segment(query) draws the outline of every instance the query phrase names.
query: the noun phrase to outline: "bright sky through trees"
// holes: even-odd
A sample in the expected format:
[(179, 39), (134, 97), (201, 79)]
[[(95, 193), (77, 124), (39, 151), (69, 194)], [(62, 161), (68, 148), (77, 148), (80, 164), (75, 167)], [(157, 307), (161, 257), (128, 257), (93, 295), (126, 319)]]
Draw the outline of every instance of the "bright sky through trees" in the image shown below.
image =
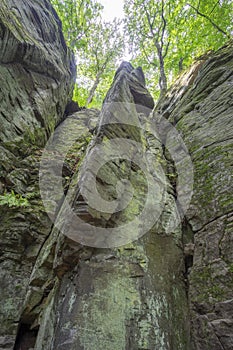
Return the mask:
[[(104, 7), (103, 11), (102, 12), (102, 17), (104, 21), (112, 22), (113, 21), (115, 17), (121, 19), (125, 18), (124, 17), (124, 12), (123, 8), (124, 4), (124, 0), (99, 0), (99, 1)], [(127, 46), (125, 42), (125, 46), (123, 55), (118, 59), (116, 63), (116, 68), (123, 60), (126, 61), (130, 61), (132, 57), (132, 55), (128, 53)], [(123, 26), (121, 26), (120, 30), (123, 34)]]
[(124, 0), (51, 0), (62, 21), (63, 30), (67, 44), (74, 52), (77, 62), (77, 81), (73, 98), (79, 102), (80, 106), (96, 107), (101, 104), (106, 93), (110, 86), (118, 65), (124, 60), (129, 61), (135, 66), (141, 66), (145, 73), (147, 84), (155, 100), (165, 95), (175, 78), (183, 71), (198, 57), (211, 50), (216, 50), (231, 38), (233, 18), (233, 4), (232, 0), (215, 1), (211, 0)]
[(122, 18), (124, 17), (123, 6), (123, 0), (101, 0), (99, 1), (104, 7), (102, 14), (104, 20), (107, 21), (111, 21), (115, 18), (113, 17)]

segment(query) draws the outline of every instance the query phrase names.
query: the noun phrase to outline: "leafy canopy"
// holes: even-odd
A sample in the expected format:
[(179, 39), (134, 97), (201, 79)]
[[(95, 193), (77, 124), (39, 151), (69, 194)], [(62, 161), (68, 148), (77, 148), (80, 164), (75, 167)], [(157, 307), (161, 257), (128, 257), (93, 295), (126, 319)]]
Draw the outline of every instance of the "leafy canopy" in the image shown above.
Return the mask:
[(68, 45), (75, 53), (77, 60), (77, 83), (75, 88), (74, 97), (81, 105), (98, 107), (103, 99), (109, 87), (117, 65), (120, 61), (124, 51), (127, 47), (132, 57), (131, 64), (143, 66), (144, 71), (147, 78), (147, 84), (155, 98), (164, 95), (173, 80), (180, 72), (191, 64), (195, 57), (199, 56), (210, 50), (216, 50), (231, 38), (233, 31), (233, 4), (232, 0), (124, 0), (124, 36), (123, 34), (121, 21), (116, 20), (111, 23), (104, 21), (102, 17), (103, 6), (96, 0), (51, 0), (62, 21), (64, 34)]
[(88, 36), (89, 28), (94, 24), (96, 19), (100, 18), (103, 7), (101, 4), (94, 0), (51, 0), (51, 2), (58, 14), (62, 22), (63, 32), (65, 36), (67, 44), (71, 48), (75, 51), (86, 47), (88, 43)]
[(63, 30), (68, 46), (74, 51), (77, 62), (77, 81), (74, 92), (74, 99), (77, 100), (80, 106), (90, 106), (95, 107), (99, 106), (105, 95), (106, 91), (109, 87), (111, 83), (111, 78), (114, 74), (117, 64), (124, 50), (124, 42), (121, 27), (121, 21), (115, 19), (112, 23), (103, 21), (101, 14), (103, 6), (95, 0), (52, 0), (52, 3), (58, 13), (63, 25)]
[(131, 52), (134, 58), (134, 63), (143, 65), (148, 74), (151, 78), (149, 80), (152, 90), (161, 92), (162, 86), (157, 83), (164, 79), (163, 74), (165, 74), (165, 90), (179, 72), (190, 65), (194, 58), (205, 53), (206, 51), (218, 49), (225, 42), (230, 39), (232, 31), (233, 5), (231, 0), (223, 0), (219, 1), (207, 0), (171, 0), (167, 1), (163, 0), (125, 0), (125, 32), (129, 33), (128, 40)]

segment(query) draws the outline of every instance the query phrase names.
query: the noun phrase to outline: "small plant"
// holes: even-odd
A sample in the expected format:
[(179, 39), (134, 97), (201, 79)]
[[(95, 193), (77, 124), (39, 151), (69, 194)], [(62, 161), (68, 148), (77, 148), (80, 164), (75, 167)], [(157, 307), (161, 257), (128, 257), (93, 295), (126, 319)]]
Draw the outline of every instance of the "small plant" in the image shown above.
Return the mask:
[(2, 195), (0, 195), (0, 206), (6, 205), (9, 207), (25, 207), (29, 206), (29, 202), (28, 202), (27, 198), (25, 198), (20, 194), (15, 194), (15, 193), (12, 189), (11, 192), (6, 192)]

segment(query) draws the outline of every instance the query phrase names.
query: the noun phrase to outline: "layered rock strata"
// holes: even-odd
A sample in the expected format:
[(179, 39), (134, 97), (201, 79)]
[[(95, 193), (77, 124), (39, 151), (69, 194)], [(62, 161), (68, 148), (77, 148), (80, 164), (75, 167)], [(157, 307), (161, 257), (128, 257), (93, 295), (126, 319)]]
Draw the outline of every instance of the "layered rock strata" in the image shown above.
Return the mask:
[[(50, 231), (52, 224), (47, 215), (41, 201), (38, 181), (39, 161), (42, 150), (48, 138), (63, 115), (67, 102), (71, 100), (73, 85), (75, 77), (75, 67), (74, 60), (65, 43), (61, 28), (61, 23), (49, 1), (26, 1), (2, 0), (0, 7), (0, 117), (1, 121), (0, 134), (0, 149), (1, 155), (0, 178), (0, 194), (7, 196), (13, 202), (12, 208), (7, 205), (1, 207), (1, 221), (0, 234), (1, 238), (0, 275), (0, 293), (1, 297), (0, 316), (1, 327), (0, 332), (0, 349), (13, 349), (18, 331), (22, 328), (26, 333), (29, 329), (28, 320), (22, 320), (23, 306), (31, 272), (41, 247)], [(29, 205), (24, 207), (20, 206), (20, 201), (23, 197), (27, 199)], [(38, 291), (38, 302), (42, 299)]]

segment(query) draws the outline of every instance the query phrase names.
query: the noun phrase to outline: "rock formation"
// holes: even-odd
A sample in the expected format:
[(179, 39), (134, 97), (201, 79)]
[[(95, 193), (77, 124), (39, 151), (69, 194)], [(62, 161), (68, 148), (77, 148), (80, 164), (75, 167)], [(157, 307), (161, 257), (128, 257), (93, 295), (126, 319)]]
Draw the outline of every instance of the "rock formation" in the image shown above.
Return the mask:
[[(55, 226), (39, 255), (31, 277), (30, 300), (34, 299), (34, 287), (40, 288), (47, 283), (55, 285), (51, 295), (50, 306), (42, 311), (43, 325), (39, 330), (35, 349), (58, 349), (64, 347), (68, 349), (138, 349), (142, 348), (189, 349), (189, 334), (188, 311), (185, 282), (183, 274), (185, 270), (182, 247), (182, 231), (180, 226), (171, 234), (165, 232), (172, 212), (174, 216), (177, 212), (172, 188), (167, 181), (160, 164), (163, 160), (162, 147), (160, 141), (144, 125), (148, 120), (148, 113), (153, 107), (153, 101), (142, 80), (130, 64), (125, 62), (119, 67), (112, 86), (107, 95), (97, 123), (97, 130), (86, 152), (85, 157), (75, 172), (66, 197), (73, 210), (64, 202), (55, 222)], [(79, 148), (84, 136), (89, 137), (85, 119), (90, 117), (90, 110), (75, 113), (66, 120), (68, 127), (63, 125), (57, 131), (54, 149), (64, 146), (64, 130), (75, 129), (74, 118), (79, 120), (79, 137), (73, 147)], [(134, 190), (133, 197), (126, 209), (119, 210), (124, 194), (127, 200), (130, 195), (129, 181)], [(52, 166), (48, 176), (47, 162), (45, 161), (42, 177), (57, 178)], [(53, 195), (46, 186), (45, 180), (45, 200), (51, 200)], [(143, 205), (147, 206), (144, 216), (140, 216)], [(156, 225), (158, 214), (162, 214), (162, 221)], [(91, 187), (95, 181), (99, 194)], [(141, 108), (140, 119), (135, 102)], [(32, 316), (36, 306), (30, 305)], [(81, 132), (82, 120), (85, 121)], [(54, 148), (49, 148), (49, 154)], [(106, 210), (100, 208), (105, 205)], [(145, 231), (150, 231), (144, 236)]]
[(71, 350), (83, 349), (128, 350), (144, 349), (169, 350), (231, 350), (233, 342), (233, 301), (232, 196), (231, 165), (232, 135), (232, 68), (233, 64), (232, 43), (193, 65), (177, 82), (162, 101), (156, 106), (145, 85), (145, 79), (141, 68), (134, 69), (130, 63), (123, 62), (117, 71), (101, 110), (89, 109), (80, 110), (71, 101), (75, 70), (74, 61), (64, 42), (59, 19), (48, 1), (3, 1), (0, 8), (1, 134), (1, 196), (7, 193), (27, 200), (27, 205), (1, 205), (1, 256), (0, 349)]
[[(13, 189), (15, 194), (27, 195), (31, 206), (19, 208), (13, 206), (10, 210), (7, 206), (1, 206), (1, 226), (0, 230), (1, 242), (1, 252), (0, 293), (1, 297), (0, 316), (1, 327), (0, 332), (0, 349), (13, 349), (17, 333), (28, 332), (28, 321), (22, 316), (25, 298), (32, 269), (34, 265), (38, 254), (52, 226), (43, 207), (39, 192), (38, 175), (40, 154), (49, 136), (62, 118), (67, 102), (71, 99), (75, 72), (75, 65), (71, 54), (67, 49), (61, 29), (61, 24), (49, 1), (32, 1), (2, 0), (0, 7), (0, 96), (1, 103), (0, 112), (1, 123), (0, 134), (0, 147), (1, 157), (0, 180), (1, 194), (10, 193)], [(43, 299), (42, 292), (38, 290), (37, 298), (38, 302)]]
[(170, 120), (181, 132), (192, 158), (194, 170), (194, 190), (191, 204), (186, 214), (187, 225), (184, 229), (184, 234), (193, 235), (194, 247), (193, 265), (189, 274), (189, 296), (192, 332), (192, 342), (194, 349), (231, 349), (233, 342), (233, 292), (233, 274), (232, 263), (233, 259), (232, 228), (233, 219), (232, 214), (233, 205), (232, 196), (232, 142), (233, 122), (232, 118), (233, 108), (232, 98), (233, 94), (233, 55), (232, 42), (202, 61), (198, 61), (187, 74), (178, 81), (158, 110)]

